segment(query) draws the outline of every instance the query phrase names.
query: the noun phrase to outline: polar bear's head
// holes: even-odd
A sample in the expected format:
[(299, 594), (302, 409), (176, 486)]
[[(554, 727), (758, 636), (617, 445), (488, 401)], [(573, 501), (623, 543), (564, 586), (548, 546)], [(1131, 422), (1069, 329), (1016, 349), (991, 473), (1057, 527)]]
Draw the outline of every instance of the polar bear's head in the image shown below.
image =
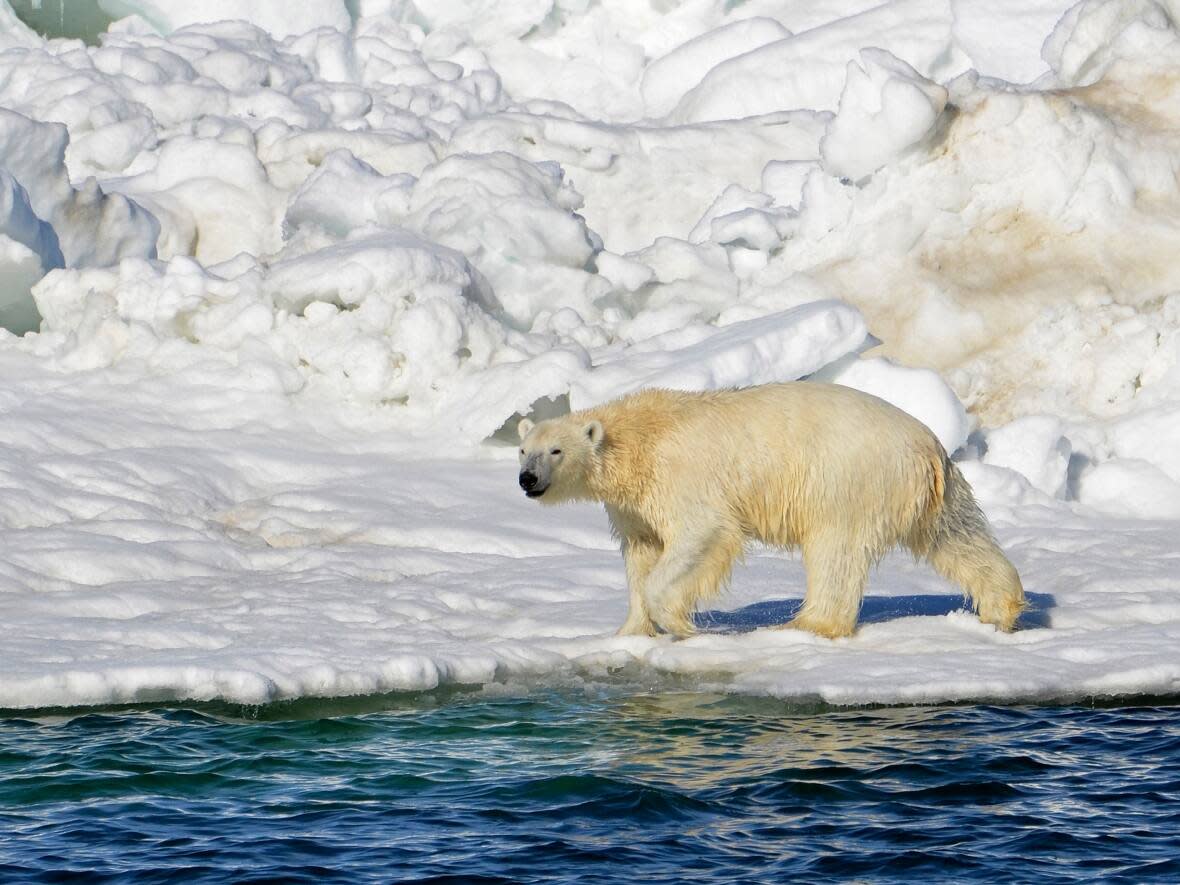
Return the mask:
[(528, 497), (541, 499), (543, 503), (555, 503), (586, 495), (585, 482), (587, 472), (597, 455), (604, 436), (604, 426), (597, 420), (578, 420), (574, 415), (535, 423), (527, 418), (518, 423), (518, 433), (521, 439), (519, 484)]

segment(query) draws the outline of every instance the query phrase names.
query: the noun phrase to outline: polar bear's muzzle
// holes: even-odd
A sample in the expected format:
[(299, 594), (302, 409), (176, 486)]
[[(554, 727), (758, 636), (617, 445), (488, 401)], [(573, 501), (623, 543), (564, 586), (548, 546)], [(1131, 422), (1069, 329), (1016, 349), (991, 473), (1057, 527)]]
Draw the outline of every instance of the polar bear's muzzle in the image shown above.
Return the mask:
[(520, 472), (519, 479), (519, 484), (529, 498), (541, 497), (548, 488), (548, 483), (543, 484), (537, 475), (532, 470), (526, 469)]

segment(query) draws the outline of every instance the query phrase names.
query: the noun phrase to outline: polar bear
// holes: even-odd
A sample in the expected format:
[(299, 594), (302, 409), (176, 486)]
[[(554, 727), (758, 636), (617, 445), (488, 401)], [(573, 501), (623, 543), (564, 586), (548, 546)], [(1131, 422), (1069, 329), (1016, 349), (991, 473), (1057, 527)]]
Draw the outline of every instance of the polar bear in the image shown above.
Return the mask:
[(804, 602), (796, 618), (788, 624), (829, 638), (848, 636), (855, 630), (868, 572), (886, 551), (901, 544), (965, 590), (983, 621), (1009, 632), (1026, 604), (1020, 577), (997, 545), (964, 477), (927, 426), (885, 401), (845, 386), (806, 381), (710, 392), (646, 389), (597, 407), (536, 423), (526, 418), (517, 427), (521, 438), (519, 484), (527, 496), (548, 505), (571, 500), (602, 501), (621, 545), (631, 602), (621, 634), (653, 635), (660, 629), (680, 637), (692, 633), (694, 607), (724, 585), (747, 540), (801, 550), (808, 578)]

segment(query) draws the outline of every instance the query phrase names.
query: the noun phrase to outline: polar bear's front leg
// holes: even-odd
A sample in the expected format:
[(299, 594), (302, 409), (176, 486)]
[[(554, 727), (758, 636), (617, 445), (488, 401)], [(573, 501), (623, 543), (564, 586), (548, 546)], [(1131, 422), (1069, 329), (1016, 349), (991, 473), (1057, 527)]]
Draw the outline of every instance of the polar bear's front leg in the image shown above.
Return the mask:
[(657, 631), (649, 613), (645, 594), (645, 590), (649, 576), (660, 556), (660, 548), (651, 542), (630, 538), (623, 536), (621, 542), (630, 596), (629, 612), (617, 635), (636, 635), (655, 636)]
[(657, 629), (649, 614), (645, 592), (649, 576), (659, 559), (662, 547), (652, 528), (639, 517), (608, 504), (606, 509), (613, 534), (619, 539), (625, 567), (630, 597), (628, 615), (617, 635), (656, 635)]
[(807, 578), (807, 589), (803, 605), (795, 618), (783, 626), (802, 629), (830, 638), (849, 636), (855, 631), (869, 570), (873, 561), (871, 553), (855, 542), (857, 535), (849, 529), (809, 539), (803, 545), (803, 555)]
[(666, 544), (663, 553), (648, 578), (645, 589), (647, 609), (654, 623), (667, 632), (677, 636), (691, 635), (695, 630), (692, 616), (698, 602), (715, 594), (728, 577), (733, 563), (742, 550), (741, 536), (716, 529), (684, 536)]

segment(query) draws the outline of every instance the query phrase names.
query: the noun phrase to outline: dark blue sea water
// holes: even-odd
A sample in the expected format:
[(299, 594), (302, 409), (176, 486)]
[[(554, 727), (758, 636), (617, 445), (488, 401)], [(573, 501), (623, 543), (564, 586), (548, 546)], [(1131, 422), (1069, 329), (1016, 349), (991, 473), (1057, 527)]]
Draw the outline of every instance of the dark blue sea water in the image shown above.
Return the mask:
[(300, 703), (262, 708), (135, 709), (0, 719), (0, 881), (91, 882), (765, 882), (810, 881), (911, 882), (916, 879), (1001, 882), (1180, 881), (1180, 706), (931, 707), (854, 710), (798, 709), (771, 701), (666, 692), (640, 695), (551, 693), (501, 698), (462, 695)]

